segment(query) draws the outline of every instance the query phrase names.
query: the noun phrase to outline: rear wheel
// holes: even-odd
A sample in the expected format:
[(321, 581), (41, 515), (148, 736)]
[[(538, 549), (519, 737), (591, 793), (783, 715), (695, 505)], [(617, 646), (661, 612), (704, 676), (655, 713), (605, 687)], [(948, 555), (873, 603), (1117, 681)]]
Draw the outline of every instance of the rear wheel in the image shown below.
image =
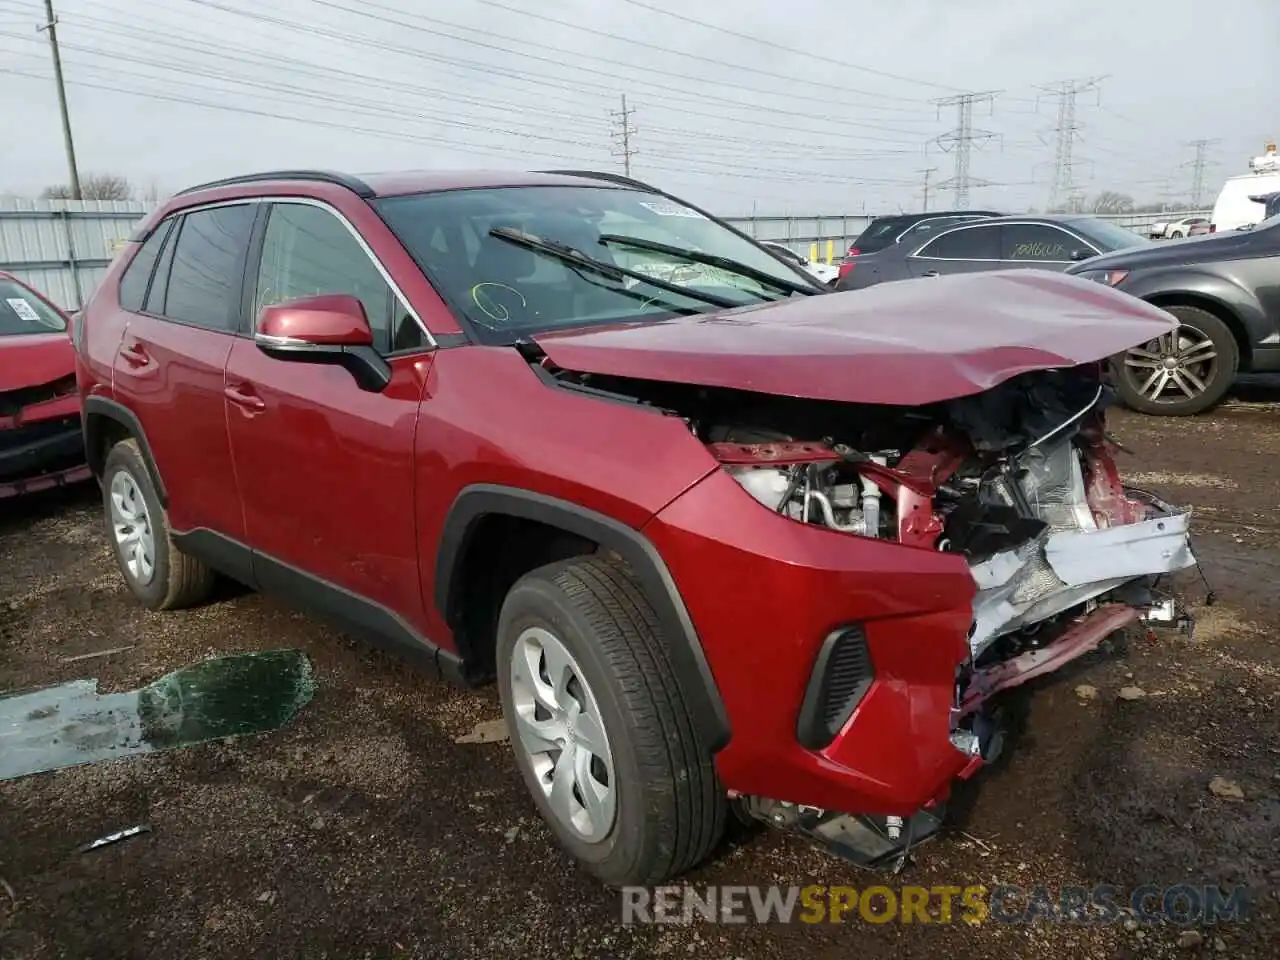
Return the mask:
[(623, 564), (593, 556), (553, 563), (527, 574), (509, 591), (500, 614), (496, 654), (503, 709), (520, 773), (539, 811), (562, 847), (610, 887), (661, 883), (693, 867), (708, 854), (722, 833), (726, 806), (708, 748), (681, 697), (654, 611), (629, 570)]
[(1180, 231), (1174, 231), (1170, 236), (1170, 238), (1175, 239), (1179, 239), (1184, 237), (1184, 234)]
[(1239, 363), (1239, 348), (1231, 331), (1220, 318), (1200, 308), (1186, 305), (1175, 305), (1165, 308), (1180, 321), (1180, 328), (1161, 337), (1130, 349), (1113, 360), (1117, 390), (1126, 405), (1140, 412), (1157, 415), (1174, 416), (1197, 414), (1211, 408), (1221, 401), (1234, 381)]
[(172, 542), (166, 510), (160, 503), (136, 440), (130, 439), (118, 443), (109, 451), (104, 464), (102, 482), (107, 529), (119, 567), (129, 589), (143, 605), (153, 610), (172, 609), (195, 604), (207, 598), (214, 584), (215, 574), (203, 564), (179, 551)]

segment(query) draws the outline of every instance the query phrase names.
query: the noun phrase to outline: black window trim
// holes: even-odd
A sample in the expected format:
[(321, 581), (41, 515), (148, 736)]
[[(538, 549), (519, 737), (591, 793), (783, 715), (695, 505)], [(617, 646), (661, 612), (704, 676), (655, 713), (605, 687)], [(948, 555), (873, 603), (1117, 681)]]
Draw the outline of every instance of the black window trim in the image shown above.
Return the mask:
[(246, 334), (251, 338), (256, 328), (256, 319), (252, 314), (252, 305), (256, 295), (256, 286), (261, 267), (261, 257), (271, 206), (282, 203), (316, 207), (335, 217), (356, 241), (389, 288), (395, 301), (413, 318), (426, 339), (426, 344), (382, 353), (383, 357), (398, 357), (428, 352), (439, 348), (440, 344), (371, 247), (346, 216), (330, 204), (313, 198), (289, 196), (268, 196), (257, 198), (260, 203), (267, 206), (267, 214), (263, 216), (250, 246), (250, 261), (246, 268), (244, 291), (245, 312), (249, 328)]
[[(1059, 224), (1032, 220), (991, 222), (989, 218), (987, 221), (971, 222), (949, 229), (932, 237), (913, 253), (909, 255), (910, 258), (951, 262), (1042, 263), (1071, 263), (1071, 260), (1048, 260), (1032, 261), (1002, 258), (947, 257), (927, 256), (924, 251), (931, 245), (952, 233), (962, 230), (989, 229), (1003, 230), (1005, 226), (1036, 226), (1045, 227), (1065, 233), (1073, 240), (1082, 244), (1097, 255), (1102, 252), (1091, 242)], [(1003, 245), (1002, 235), (999, 246)]]

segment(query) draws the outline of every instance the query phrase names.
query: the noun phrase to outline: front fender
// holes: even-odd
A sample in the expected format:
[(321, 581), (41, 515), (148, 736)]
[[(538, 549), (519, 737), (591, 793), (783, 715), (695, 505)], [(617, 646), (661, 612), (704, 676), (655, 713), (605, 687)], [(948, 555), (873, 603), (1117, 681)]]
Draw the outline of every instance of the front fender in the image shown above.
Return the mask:
[(1247, 355), (1253, 345), (1276, 333), (1275, 325), (1268, 320), (1261, 304), (1252, 290), (1223, 275), (1183, 265), (1137, 272), (1117, 288), (1131, 295), (1160, 306), (1181, 302), (1194, 306), (1202, 306), (1222, 316), (1240, 339), (1243, 354)]

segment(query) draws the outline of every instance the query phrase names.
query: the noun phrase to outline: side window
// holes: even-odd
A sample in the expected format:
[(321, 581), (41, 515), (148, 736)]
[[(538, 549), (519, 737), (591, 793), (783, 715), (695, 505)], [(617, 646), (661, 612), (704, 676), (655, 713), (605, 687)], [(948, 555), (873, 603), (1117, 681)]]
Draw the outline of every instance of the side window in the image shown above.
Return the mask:
[(959, 228), (942, 234), (927, 243), (913, 255), (918, 257), (965, 260), (995, 260), (1000, 258), (1000, 226), (983, 226)]
[[(161, 312), (166, 317), (216, 330), (234, 331), (238, 324), (243, 256), (247, 248), (256, 210), (251, 203), (200, 210), (185, 215), (177, 239)], [(158, 305), (149, 297), (148, 306), (155, 309)]]
[(1087, 248), (1085, 244), (1059, 228), (1038, 224), (1008, 224), (1003, 227), (1001, 260), (1017, 261), (1069, 262), (1075, 249)]
[(122, 274), (119, 284), (119, 302), (122, 309), (132, 312), (140, 312), (154, 268), (164, 242), (173, 224), (171, 217), (157, 225)]
[(163, 315), (169, 280), (175, 251), (182, 229), (182, 218), (177, 218), (174, 222), (160, 255), (147, 296), (145, 309), (147, 313)]
[(361, 301), (374, 335), (374, 344), (382, 353), (425, 346), (426, 339), (416, 321), (409, 315), (365, 250), (337, 216), (319, 207), (296, 203), (277, 203), (272, 206), (265, 233), (254, 302), (255, 319), (264, 306), (315, 295), (340, 293), (352, 295)]

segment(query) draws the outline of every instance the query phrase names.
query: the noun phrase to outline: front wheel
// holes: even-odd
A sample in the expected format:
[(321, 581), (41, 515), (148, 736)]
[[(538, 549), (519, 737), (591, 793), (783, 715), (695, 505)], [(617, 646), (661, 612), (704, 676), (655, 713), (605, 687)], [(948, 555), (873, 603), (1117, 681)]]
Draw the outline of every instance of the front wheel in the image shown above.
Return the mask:
[(707, 745), (683, 702), (653, 608), (625, 564), (593, 556), (553, 563), (529, 573), (514, 585), (501, 607), (496, 649), (500, 695), (519, 771), (539, 811), (562, 847), (599, 879), (611, 887), (659, 884), (693, 867), (708, 854), (722, 833), (726, 806)]
[(1159, 338), (1134, 347), (1113, 359), (1116, 388), (1123, 402), (1132, 409), (1148, 414), (1174, 416), (1198, 414), (1218, 405), (1234, 381), (1239, 363), (1239, 348), (1231, 331), (1220, 318), (1200, 308), (1186, 305), (1174, 305), (1164, 309), (1179, 319), (1179, 328)]

